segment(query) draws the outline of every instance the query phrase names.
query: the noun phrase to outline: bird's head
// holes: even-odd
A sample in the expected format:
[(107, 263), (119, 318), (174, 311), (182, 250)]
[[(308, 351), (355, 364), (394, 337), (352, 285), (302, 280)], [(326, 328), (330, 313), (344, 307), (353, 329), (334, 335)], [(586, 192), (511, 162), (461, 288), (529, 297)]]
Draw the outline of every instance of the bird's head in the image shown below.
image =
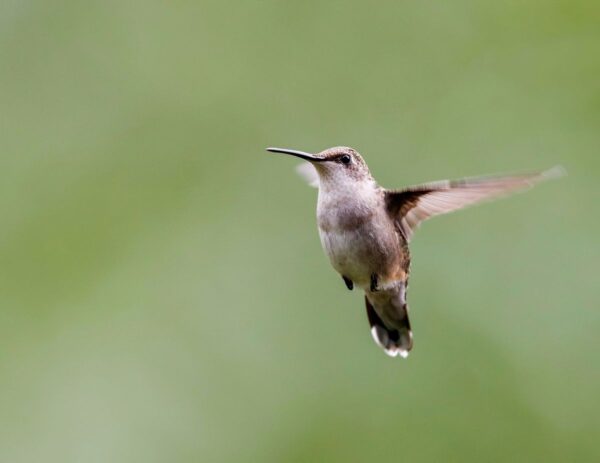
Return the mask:
[(267, 148), (267, 151), (286, 154), (301, 158), (311, 163), (315, 168), (319, 176), (319, 181), (322, 186), (333, 187), (352, 184), (356, 182), (373, 181), (367, 165), (359, 153), (351, 147), (332, 147), (316, 154), (312, 154), (296, 150), (277, 148)]

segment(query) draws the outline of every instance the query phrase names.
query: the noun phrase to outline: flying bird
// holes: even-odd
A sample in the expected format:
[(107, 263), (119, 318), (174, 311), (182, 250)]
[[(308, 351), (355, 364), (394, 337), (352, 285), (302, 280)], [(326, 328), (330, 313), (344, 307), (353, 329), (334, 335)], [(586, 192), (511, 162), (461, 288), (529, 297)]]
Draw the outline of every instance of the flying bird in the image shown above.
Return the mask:
[(309, 161), (299, 166), (299, 173), (313, 186), (318, 188), (317, 219), (321, 244), (333, 267), (340, 274), (348, 290), (358, 287), (364, 291), (367, 315), (373, 339), (389, 356), (406, 358), (413, 347), (413, 335), (410, 324), (406, 298), (411, 262), (409, 243), (417, 227), (426, 219), (458, 210), (474, 204), (524, 190), (543, 180), (561, 176), (564, 172), (560, 165), (545, 171), (517, 175), (476, 177), (457, 180), (443, 180), (396, 190), (386, 189), (378, 185), (361, 155), (354, 149), (347, 147), (333, 147), (316, 154), (281, 148), (266, 148), (270, 152), (287, 154)]

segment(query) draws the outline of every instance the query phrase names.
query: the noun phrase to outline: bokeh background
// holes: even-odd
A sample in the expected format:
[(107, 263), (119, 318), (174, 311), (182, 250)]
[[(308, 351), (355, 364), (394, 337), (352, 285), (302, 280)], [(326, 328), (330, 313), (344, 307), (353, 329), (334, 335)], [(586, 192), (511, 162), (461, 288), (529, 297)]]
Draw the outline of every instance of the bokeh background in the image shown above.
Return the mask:
[[(592, 1), (301, 2), (5, 0), (0, 7), (0, 462), (136, 462), (599, 461), (600, 369), (599, 198), (600, 137), (600, 3)], [(359, 149), (382, 184), (391, 187), (450, 177), (537, 169), (562, 164), (570, 175), (519, 196), (431, 221), (414, 238), (410, 295), (416, 347), (407, 361), (386, 357), (370, 338), (361, 294), (348, 292), (320, 250), (315, 221), (316, 191), (306, 187), (293, 171), (296, 160), (263, 152), (270, 145), (317, 151), (340, 143)]]

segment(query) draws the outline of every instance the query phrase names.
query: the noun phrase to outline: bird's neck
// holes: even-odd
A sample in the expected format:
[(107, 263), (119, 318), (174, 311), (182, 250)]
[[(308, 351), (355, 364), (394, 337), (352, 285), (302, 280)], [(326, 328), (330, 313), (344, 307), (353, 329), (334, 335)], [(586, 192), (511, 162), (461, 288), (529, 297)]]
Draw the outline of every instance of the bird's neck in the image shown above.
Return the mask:
[(366, 220), (373, 215), (381, 204), (382, 200), (381, 190), (374, 181), (365, 181), (363, 182), (353, 182), (340, 185), (335, 188), (328, 187), (322, 183), (319, 188), (319, 192), (317, 210), (317, 215), (320, 226), (328, 228), (337, 224), (354, 223), (362, 219)]

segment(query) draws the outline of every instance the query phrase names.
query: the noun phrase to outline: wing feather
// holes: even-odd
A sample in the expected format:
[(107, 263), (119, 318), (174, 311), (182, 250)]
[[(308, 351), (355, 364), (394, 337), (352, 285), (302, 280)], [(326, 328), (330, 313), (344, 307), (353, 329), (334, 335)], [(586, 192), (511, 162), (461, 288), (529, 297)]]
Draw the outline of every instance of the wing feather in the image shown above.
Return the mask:
[(312, 164), (308, 162), (304, 162), (296, 167), (296, 171), (311, 187), (318, 188), (319, 186), (319, 179), (318, 174), (315, 168)]
[(396, 219), (402, 232), (407, 240), (411, 239), (412, 235), (421, 222), (435, 216), (452, 212), (482, 202), (502, 197), (517, 192), (525, 190), (542, 181), (564, 175), (564, 170), (560, 165), (545, 171), (518, 175), (477, 177), (458, 180), (447, 180), (427, 183), (400, 190), (386, 190), (386, 203), (389, 211)]

